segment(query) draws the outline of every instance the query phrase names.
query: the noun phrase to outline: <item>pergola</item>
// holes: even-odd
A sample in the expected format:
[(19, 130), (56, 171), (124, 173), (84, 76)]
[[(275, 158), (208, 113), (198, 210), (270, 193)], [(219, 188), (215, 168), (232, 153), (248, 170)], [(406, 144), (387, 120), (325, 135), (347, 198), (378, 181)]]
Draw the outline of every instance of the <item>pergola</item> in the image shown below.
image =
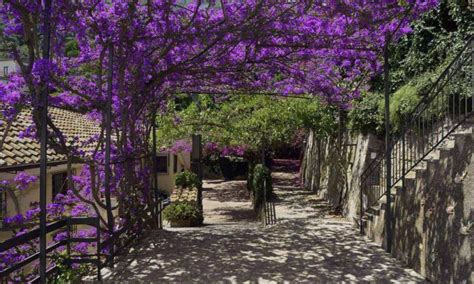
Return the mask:
[[(98, 227), (97, 246), (97, 256), (96, 263), (99, 269), (105, 265), (113, 265), (115, 252), (115, 243), (122, 230), (116, 231), (113, 215), (107, 214), (109, 239), (101, 243), (100, 238), (99, 221), (92, 218), (77, 220), (72, 219), (51, 225), (47, 224), (47, 199), (46, 194), (47, 190), (48, 158), (48, 133), (47, 124), (50, 89), (45, 84), (41, 92), (41, 117), (40, 142), (41, 146), (40, 165), (40, 189), (39, 193), (40, 207), (39, 230), (27, 235), (30, 238), (38, 236), (40, 240), (39, 245), (39, 254), (30, 260), (39, 259), (39, 277), (35, 280), (41, 283), (47, 283), (48, 274), (52, 272), (48, 270), (48, 252), (64, 243), (48, 248), (47, 241), (48, 232), (63, 226), (69, 227), (75, 224), (84, 224)], [(392, 174), (393, 170), (392, 165), (393, 137), (391, 136), (390, 121), (390, 73), (389, 48), (393, 39), (392, 35), (387, 33), (385, 39), (385, 43), (383, 51), (384, 65), (384, 91), (385, 103), (384, 107), (385, 127), (385, 153), (378, 160), (383, 159), (384, 175), (385, 180), (383, 194), (386, 198), (387, 207), (390, 208), (392, 200), (391, 191), (394, 185)], [(105, 199), (108, 213), (112, 210), (110, 183), (112, 174), (111, 158), (113, 134), (112, 129), (112, 105), (113, 79), (113, 63), (114, 57), (112, 44), (109, 45), (108, 56), (107, 93), (105, 126), (105, 157), (104, 161), (105, 173), (104, 182), (106, 186)], [(51, 32), (51, 18), (52, 0), (44, 0), (44, 16), (43, 31), (44, 37), (42, 49), (42, 57), (46, 60), (50, 60)], [(153, 211), (159, 219), (155, 220), (157, 227), (161, 228), (161, 201), (158, 196), (158, 178), (155, 171), (152, 178), (155, 201)], [(391, 250), (393, 221), (391, 210), (386, 210), (385, 223), (387, 251)], [(153, 165), (156, 169), (156, 153), (157, 143), (155, 118), (156, 113), (151, 117), (152, 131), (152, 145)], [(193, 170), (200, 174), (202, 169), (199, 164), (201, 156), (198, 146), (193, 153)], [(0, 244), (0, 249), (4, 250), (7, 247), (12, 247), (25, 241), (26, 237), (17, 237), (13, 242)], [(106, 247), (109, 251), (109, 257), (104, 265), (100, 261), (101, 249)], [(277, 93), (263, 93), (259, 95), (282, 96), (308, 99), (307, 97), (284, 95)], [(193, 138), (193, 145), (200, 145), (200, 137), (197, 136)], [(365, 209), (362, 205), (362, 189), (361, 192), (361, 205), (360, 218), (364, 215)], [(199, 91), (185, 91), (191, 93), (203, 93)], [(82, 241), (77, 238), (70, 241)], [(404, 167), (401, 172), (407, 172)], [(222, 94), (209, 92), (209, 94)], [(364, 233), (361, 225), (361, 233)], [(405, 156), (405, 152), (400, 155)]]

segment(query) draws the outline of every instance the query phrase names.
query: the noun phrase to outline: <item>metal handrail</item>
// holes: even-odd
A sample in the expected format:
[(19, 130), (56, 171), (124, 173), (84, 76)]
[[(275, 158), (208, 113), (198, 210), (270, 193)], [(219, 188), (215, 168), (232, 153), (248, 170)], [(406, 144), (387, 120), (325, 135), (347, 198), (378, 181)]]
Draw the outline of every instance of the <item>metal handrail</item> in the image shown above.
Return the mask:
[[(71, 259), (70, 263), (83, 262), (95, 262), (96, 260), (100, 261), (100, 253), (101, 249), (100, 242), (100, 236), (99, 219), (96, 217), (68, 217), (46, 225), (46, 233), (51, 233), (61, 229), (67, 229), (69, 237), (72, 225), (87, 225), (95, 227), (97, 230), (97, 236), (94, 238), (69, 238), (53, 243), (46, 248), (46, 253), (52, 252), (61, 247), (65, 246), (69, 249), (71, 243), (76, 242), (97, 242), (97, 260), (87, 259)], [(40, 227), (29, 232), (19, 236), (17, 236), (0, 243), (0, 253), (3, 253), (11, 249), (28, 243), (39, 238), (40, 236)], [(0, 279), (6, 277), (12, 273), (28, 265), (34, 261), (40, 259), (40, 252), (35, 252), (35, 253), (16, 263), (7, 267), (0, 271)], [(48, 270), (47, 276), (51, 276), (57, 270), (55, 265)], [(30, 281), (34, 283), (39, 281), (39, 275)], [(99, 280), (100, 278), (100, 266), (96, 266), (98, 267)]]
[[(389, 186), (393, 187), (405, 178), (407, 174), (417, 166), (437, 147), (471, 115), (474, 108), (474, 100), (471, 92), (468, 96), (462, 98), (460, 94), (444, 94), (443, 92), (448, 84), (459, 74), (463, 67), (471, 66), (471, 74), (467, 74), (473, 81), (472, 67), (474, 60), (473, 54), (474, 48), (474, 37), (470, 37), (465, 45), (433, 84), (424, 98), (420, 101), (401, 126), (401, 131), (391, 140), (391, 158), (393, 162), (392, 175)], [(361, 175), (361, 190), (360, 194), (361, 210), (361, 216), (371, 207), (378, 203), (387, 191), (387, 186), (383, 179), (386, 154), (382, 151), (369, 164)], [(363, 209), (363, 192), (364, 188), (369, 198), (369, 189), (380, 191), (370, 203), (367, 199), (367, 207)], [(444, 109), (440, 113), (436, 113), (439, 117), (435, 118), (430, 112), (432, 107), (440, 107)], [(417, 144), (415, 134), (417, 130), (421, 130), (422, 142)], [(372, 179), (379, 179), (379, 184), (366, 184)], [(470, 106), (467, 104), (471, 100)], [(471, 58), (472, 62), (468, 63)], [(422, 151), (419, 153), (420, 147)]]

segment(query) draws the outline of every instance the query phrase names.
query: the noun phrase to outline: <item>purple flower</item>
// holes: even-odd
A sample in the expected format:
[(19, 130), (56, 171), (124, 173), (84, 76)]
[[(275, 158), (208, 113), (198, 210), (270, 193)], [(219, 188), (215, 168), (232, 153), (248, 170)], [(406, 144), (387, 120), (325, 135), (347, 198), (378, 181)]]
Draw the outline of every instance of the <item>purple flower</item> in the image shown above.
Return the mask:
[(20, 172), (15, 176), (14, 181), (17, 189), (22, 191), (27, 189), (30, 184), (35, 183), (38, 179), (38, 177), (36, 176), (30, 175), (25, 172)]

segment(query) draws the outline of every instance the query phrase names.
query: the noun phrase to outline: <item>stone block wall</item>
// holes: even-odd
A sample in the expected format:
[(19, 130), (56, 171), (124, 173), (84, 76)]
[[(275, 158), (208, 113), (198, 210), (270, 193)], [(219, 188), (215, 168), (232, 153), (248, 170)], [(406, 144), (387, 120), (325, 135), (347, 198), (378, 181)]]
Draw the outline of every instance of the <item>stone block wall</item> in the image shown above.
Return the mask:
[[(394, 201), (391, 208), (394, 219), (392, 255), (432, 281), (442, 283), (474, 283), (474, 279), (471, 275), (474, 244), (474, 229), (472, 225), (474, 218), (474, 156), (471, 152), (474, 148), (474, 136), (471, 129), (465, 127), (451, 135), (447, 142), (432, 153), (423, 165), (414, 169), (405, 180), (404, 187), (398, 186), (393, 189)], [(354, 221), (355, 227), (358, 223), (360, 208), (359, 196), (360, 190), (360, 176), (375, 154), (383, 148), (383, 141), (371, 135), (353, 135), (346, 133), (342, 138), (340, 144), (336, 136), (321, 140), (309, 133), (302, 163), (301, 174), (304, 186), (325, 198), (348, 219)], [(385, 248), (384, 216), (386, 208), (383, 198), (364, 225), (366, 235)]]
[(383, 145), (382, 141), (373, 135), (352, 134), (347, 132), (340, 137), (334, 136), (323, 139), (317, 138), (311, 130), (307, 137), (304, 152), (304, 157), (301, 166), (300, 172), (303, 184), (306, 189), (313, 191), (320, 196), (328, 200), (332, 205), (336, 209), (349, 219), (354, 220), (358, 220), (359, 210), (360, 177), (365, 168), (370, 161), (371, 153), (375, 153), (380, 150)]

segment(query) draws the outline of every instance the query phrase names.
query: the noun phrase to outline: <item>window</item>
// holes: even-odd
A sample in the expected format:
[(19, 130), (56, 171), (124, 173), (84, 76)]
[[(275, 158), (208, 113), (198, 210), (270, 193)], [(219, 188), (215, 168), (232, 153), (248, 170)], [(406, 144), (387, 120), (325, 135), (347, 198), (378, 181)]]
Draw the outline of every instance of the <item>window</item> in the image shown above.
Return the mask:
[(157, 156), (156, 159), (157, 168), (156, 172), (159, 173), (168, 173), (168, 156)]
[(4, 66), (4, 76), (7, 77), (9, 73), (9, 69), (8, 66)]
[(61, 173), (53, 174), (52, 179), (52, 197), (53, 201), (56, 196), (58, 194), (66, 192), (67, 188), (67, 172), (63, 172)]
[(173, 172), (176, 173), (178, 172), (178, 157), (177, 155), (173, 155), (174, 159), (173, 160), (174, 164), (173, 165)]
[(7, 208), (7, 198), (6, 191), (4, 188), (0, 188), (0, 228), (4, 227), (3, 226), (3, 220), (5, 216), (6, 218)]

